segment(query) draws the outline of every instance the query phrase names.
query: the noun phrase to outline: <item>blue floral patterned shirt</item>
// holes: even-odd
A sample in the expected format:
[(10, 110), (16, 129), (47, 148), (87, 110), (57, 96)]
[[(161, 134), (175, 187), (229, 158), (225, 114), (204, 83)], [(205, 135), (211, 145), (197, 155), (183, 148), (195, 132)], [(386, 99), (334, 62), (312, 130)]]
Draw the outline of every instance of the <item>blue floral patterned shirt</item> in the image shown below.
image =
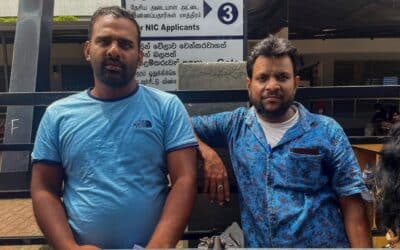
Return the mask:
[(281, 140), (272, 150), (269, 146), (263, 131), (256, 118), (254, 109), (239, 108), (231, 112), (225, 112), (207, 116), (199, 116), (191, 118), (196, 132), (202, 140), (212, 146), (228, 146), (234, 172), (238, 183), (242, 225), (245, 237), (245, 247), (350, 247), (345, 231), (339, 205), (339, 197), (352, 195), (366, 191), (359, 167), (349, 142), (340, 125), (331, 118), (311, 113), (300, 104), (295, 102), (299, 112), (299, 121), (286, 132)]

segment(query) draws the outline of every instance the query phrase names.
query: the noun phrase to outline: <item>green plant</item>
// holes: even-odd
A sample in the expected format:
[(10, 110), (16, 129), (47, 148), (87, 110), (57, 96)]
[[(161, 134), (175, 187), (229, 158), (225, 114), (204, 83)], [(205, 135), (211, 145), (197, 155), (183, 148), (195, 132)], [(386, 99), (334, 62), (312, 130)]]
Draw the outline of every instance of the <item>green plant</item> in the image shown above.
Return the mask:
[[(56, 16), (54, 17), (53, 18), (53, 22), (70, 22), (79, 21), (79, 18), (75, 16)], [(17, 21), (17, 17), (0, 17), (0, 23), (16, 23)]]
[(16, 23), (17, 19), (17, 17), (0, 17), (0, 23)]
[(56, 22), (66, 22), (79, 21), (79, 18), (75, 16), (55, 16), (54, 18), (53, 16), (53, 21)]

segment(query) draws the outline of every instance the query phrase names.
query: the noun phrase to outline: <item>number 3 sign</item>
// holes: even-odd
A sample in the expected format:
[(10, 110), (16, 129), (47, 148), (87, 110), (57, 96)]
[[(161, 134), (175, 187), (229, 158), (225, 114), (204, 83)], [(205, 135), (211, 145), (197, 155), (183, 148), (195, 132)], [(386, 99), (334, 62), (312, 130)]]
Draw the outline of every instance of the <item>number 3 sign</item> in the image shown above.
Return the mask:
[(234, 4), (230, 3), (225, 3), (221, 5), (218, 10), (218, 17), (221, 22), (225, 24), (231, 24), (235, 22), (237, 20), (238, 16), (238, 10), (236, 6)]

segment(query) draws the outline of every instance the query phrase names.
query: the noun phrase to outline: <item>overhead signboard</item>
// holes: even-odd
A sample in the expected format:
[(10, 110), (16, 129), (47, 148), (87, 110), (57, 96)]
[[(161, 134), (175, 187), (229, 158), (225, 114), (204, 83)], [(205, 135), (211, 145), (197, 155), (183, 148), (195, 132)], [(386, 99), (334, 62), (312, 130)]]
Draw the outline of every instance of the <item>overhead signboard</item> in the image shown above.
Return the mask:
[(144, 63), (138, 71), (136, 76), (137, 82), (165, 90), (176, 90), (176, 64), (187, 62), (193, 63), (204, 62), (227, 62), (242, 61), (244, 53), (244, 5), (243, 0), (170, 0), (166, 1), (152, 0), (126, 0), (121, 3), (129, 10), (133, 11), (141, 29), (142, 35), (142, 48), (144, 52)]

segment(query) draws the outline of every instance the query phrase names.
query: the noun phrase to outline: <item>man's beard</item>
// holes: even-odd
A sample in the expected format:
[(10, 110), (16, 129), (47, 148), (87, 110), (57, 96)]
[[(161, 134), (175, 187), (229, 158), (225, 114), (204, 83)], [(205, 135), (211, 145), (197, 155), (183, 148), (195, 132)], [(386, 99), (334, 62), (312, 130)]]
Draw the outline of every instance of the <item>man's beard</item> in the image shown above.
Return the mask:
[[(126, 86), (130, 83), (136, 72), (136, 68), (132, 71), (128, 71), (127, 69), (127, 65), (118, 59), (108, 58), (106, 58), (102, 61), (98, 75), (98, 78), (106, 85), (113, 88), (120, 88)], [(107, 64), (111, 64), (110, 63), (117, 65), (120, 69), (120, 71), (115, 71), (109, 70), (106, 68)]]
[(254, 106), (258, 114), (268, 119), (272, 119), (279, 118), (285, 114), (290, 108), (293, 104), (294, 98), (290, 98), (290, 99), (286, 101), (282, 101), (281, 103), (276, 109), (272, 110), (267, 110), (264, 106), (261, 100), (257, 102), (250, 93), (249, 98), (250, 104)]

